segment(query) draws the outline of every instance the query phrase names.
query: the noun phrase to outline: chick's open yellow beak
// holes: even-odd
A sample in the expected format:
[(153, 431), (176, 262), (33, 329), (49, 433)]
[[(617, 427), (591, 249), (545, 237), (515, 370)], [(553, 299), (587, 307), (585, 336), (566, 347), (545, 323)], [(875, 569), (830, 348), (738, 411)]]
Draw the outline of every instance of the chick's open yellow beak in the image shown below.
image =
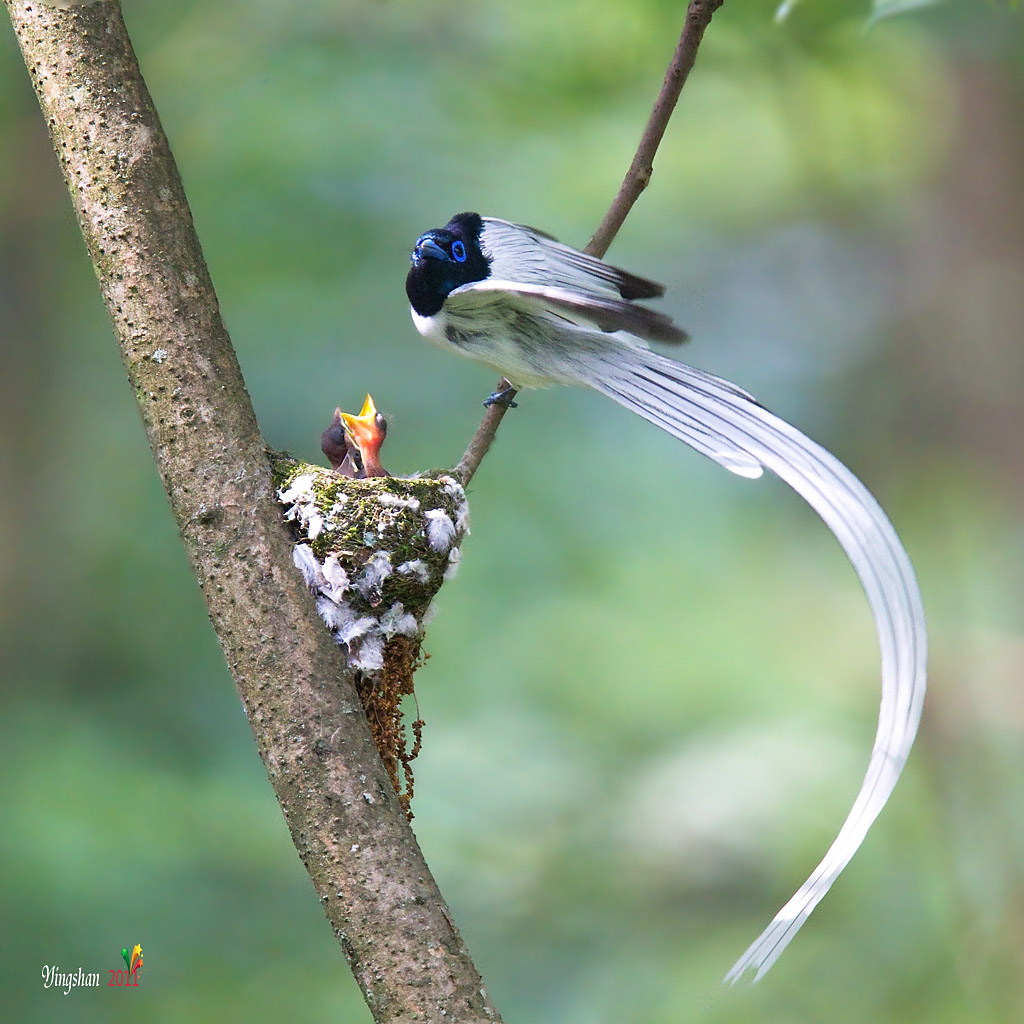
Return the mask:
[(341, 417), (344, 423), (346, 430), (360, 448), (366, 442), (372, 440), (377, 431), (375, 423), (377, 412), (371, 396), (367, 394), (361, 411), (358, 416), (346, 413), (341, 413)]

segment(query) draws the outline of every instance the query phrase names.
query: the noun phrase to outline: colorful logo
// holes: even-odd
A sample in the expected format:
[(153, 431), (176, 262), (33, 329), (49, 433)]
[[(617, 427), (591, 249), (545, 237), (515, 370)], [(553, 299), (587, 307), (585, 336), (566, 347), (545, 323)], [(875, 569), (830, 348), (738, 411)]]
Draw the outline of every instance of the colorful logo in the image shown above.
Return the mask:
[(143, 967), (143, 962), (142, 949), (140, 944), (136, 944), (133, 949), (130, 958), (127, 948), (122, 948), (122, 956), (125, 961), (130, 973), (134, 974), (137, 968)]
[(136, 944), (133, 948), (130, 955), (126, 947), (121, 949), (121, 954), (128, 970), (110, 970), (110, 982), (108, 987), (125, 985), (138, 986), (138, 970), (143, 967), (143, 958), (141, 944)]

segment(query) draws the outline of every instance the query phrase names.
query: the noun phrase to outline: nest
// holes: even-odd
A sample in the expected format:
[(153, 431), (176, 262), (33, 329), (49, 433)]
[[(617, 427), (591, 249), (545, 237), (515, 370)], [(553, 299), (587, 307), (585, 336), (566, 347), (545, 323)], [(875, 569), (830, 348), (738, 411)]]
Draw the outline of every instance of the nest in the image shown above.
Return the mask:
[(327, 469), (274, 455), (276, 493), (295, 534), (294, 560), (316, 600), (317, 610), (338, 644), (344, 649), (378, 750), (408, 817), (414, 784), (411, 762), (420, 750), (423, 723), (418, 714), (411, 725), (412, 744), (403, 720), (403, 698), (414, 695), (413, 676), (424, 657), (421, 647), (424, 627), (431, 614), (434, 596), (459, 565), (462, 541), (468, 533), (468, 506), (462, 486), (451, 477), (347, 479)]

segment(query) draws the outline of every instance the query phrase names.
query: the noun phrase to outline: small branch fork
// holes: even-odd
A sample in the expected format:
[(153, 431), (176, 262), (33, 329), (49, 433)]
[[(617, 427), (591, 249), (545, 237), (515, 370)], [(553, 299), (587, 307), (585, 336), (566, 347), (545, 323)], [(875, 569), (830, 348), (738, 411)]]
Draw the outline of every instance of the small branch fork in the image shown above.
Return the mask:
[[(653, 161), (695, 59), (706, 28), (724, 0), (690, 0), (681, 34), (657, 98), (630, 166), (608, 211), (584, 250), (590, 255), (603, 258), (636, 201), (650, 182), (653, 172)], [(465, 487), (470, 482), (494, 440), (497, 430), (508, 408), (507, 403), (490, 405), (453, 474)], [(510, 387), (508, 380), (501, 379), (497, 391)]]

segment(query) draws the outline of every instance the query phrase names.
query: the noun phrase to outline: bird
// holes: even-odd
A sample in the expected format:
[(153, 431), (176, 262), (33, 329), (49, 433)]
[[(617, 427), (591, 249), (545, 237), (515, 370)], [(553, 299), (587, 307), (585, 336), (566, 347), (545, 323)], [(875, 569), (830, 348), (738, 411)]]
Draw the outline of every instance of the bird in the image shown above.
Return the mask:
[(355, 478), (362, 472), (362, 466), (358, 449), (348, 435), (343, 421), (341, 409), (337, 406), (331, 425), (321, 434), (321, 450), (330, 462), (332, 470), (345, 477)]
[(876, 737), (862, 786), (837, 836), (814, 871), (724, 977), (731, 984), (753, 972), (755, 982), (769, 970), (857, 851), (899, 778), (918, 729), (926, 687), (927, 635), (922, 599), (911, 562), (885, 512), (860, 480), (838, 459), (729, 380), (651, 351), (648, 342), (682, 344), (688, 337), (666, 314), (637, 303), (663, 295), (663, 286), (558, 242), (551, 235), (524, 225), (465, 211), (416, 238), (405, 286), (415, 327), (428, 341), (493, 368), (516, 390), (559, 384), (583, 386), (608, 397), (739, 476), (755, 480), (768, 468), (810, 504), (837, 538), (857, 573), (873, 613), (881, 654), (881, 700)]
[(354, 449), (362, 470), (354, 474), (359, 478), (390, 476), (380, 463), (379, 453), (386, 436), (388, 425), (386, 420), (376, 409), (371, 396), (367, 394), (359, 416), (340, 412), (340, 417), (344, 424), (345, 440), (350, 452)]

